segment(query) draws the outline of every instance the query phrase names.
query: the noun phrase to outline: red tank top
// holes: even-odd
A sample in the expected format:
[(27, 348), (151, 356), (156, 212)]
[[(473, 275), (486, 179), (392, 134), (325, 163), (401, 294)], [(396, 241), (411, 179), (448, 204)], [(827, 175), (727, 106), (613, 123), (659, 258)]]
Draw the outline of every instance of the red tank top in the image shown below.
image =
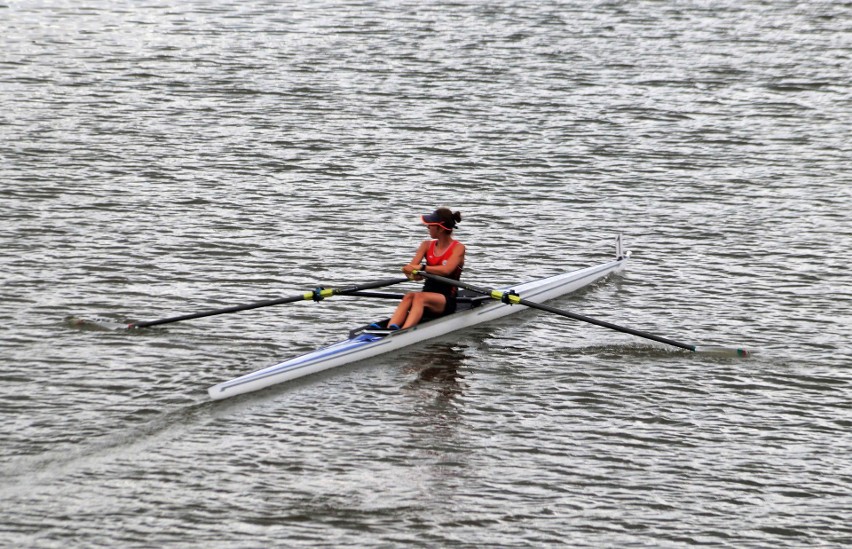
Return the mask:
[[(453, 248), (459, 243), (454, 239), (441, 256), (435, 255), (435, 250), (438, 240), (433, 240), (428, 249), (426, 255), (426, 262), (428, 266), (432, 266), (445, 265), (451, 256)], [(462, 265), (460, 264), (448, 277), (457, 280), (459, 280), (462, 269)]]
[[(447, 304), (443, 314), (448, 314), (455, 311), (458, 287), (429, 279), (428, 279), (424, 283), (423, 292), (434, 292), (442, 294), (447, 298)], [(444, 253), (438, 257), (435, 253), (435, 249), (437, 244), (437, 240), (433, 240), (428, 249), (426, 255), (426, 261), (428, 266), (444, 265), (449, 259), (452, 251), (458, 242), (453, 240)], [(446, 277), (459, 281), (462, 271), (462, 263), (454, 271)]]

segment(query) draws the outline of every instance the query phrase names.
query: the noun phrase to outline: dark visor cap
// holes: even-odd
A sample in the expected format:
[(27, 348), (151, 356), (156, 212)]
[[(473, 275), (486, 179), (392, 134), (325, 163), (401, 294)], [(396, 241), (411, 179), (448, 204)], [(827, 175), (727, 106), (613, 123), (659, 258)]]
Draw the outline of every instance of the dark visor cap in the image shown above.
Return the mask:
[(447, 230), (452, 230), (455, 226), (455, 220), (451, 219), (448, 226), (436, 210), (435, 212), (421, 216), (422, 222), (425, 224), (433, 224), (438, 225)]

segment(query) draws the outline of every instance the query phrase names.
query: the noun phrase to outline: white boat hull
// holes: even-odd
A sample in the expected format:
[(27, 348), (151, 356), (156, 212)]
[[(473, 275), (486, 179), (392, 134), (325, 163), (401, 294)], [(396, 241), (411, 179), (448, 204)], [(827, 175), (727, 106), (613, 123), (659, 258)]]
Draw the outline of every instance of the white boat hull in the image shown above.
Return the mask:
[[(363, 360), (482, 323), (494, 320), (525, 309), (522, 305), (509, 305), (493, 300), (488, 300), (479, 306), (426, 322), (412, 328), (384, 335), (358, 333), (346, 340), (216, 385), (208, 389), (209, 397), (217, 400), (259, 390), (277, 384), (339, 366)], [(523, 298), (539, 303), (573, 292), (624, 268), (629, 254), (622, 255), (619, 241), (618, 259), (608, 263), (514, 286), (504, 291), (513, 290)]]

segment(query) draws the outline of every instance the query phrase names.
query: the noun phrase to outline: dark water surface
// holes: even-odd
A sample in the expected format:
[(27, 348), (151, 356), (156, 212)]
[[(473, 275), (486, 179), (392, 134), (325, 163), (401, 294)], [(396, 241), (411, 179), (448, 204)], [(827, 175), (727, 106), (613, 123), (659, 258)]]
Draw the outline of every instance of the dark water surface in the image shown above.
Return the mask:
[[(342, 2), (5, 2), (0, 7), (0, 484), (2, 545), (27, 547), (498, 546), (630, 546), (831, 547), (852, 545), (852, 481), (850, 209), (852, 205), (852, 5), (848, 2)], [(395, 276), (425, 234), (416, 216), (446, 203), (465, 215), (457, 237), (468, 245), (466, 280), (492, 287), (607, 261), (619, 232), (635, 254), (627, 271), (555, 303), (574, 311), (692, 343), (741, 344), (756, 351), (746, 360), (683, 353), (617, 332), (529, 312), (392, 354), (228, 401), (209, 402), (208, 386), (339, 339), (348, 329), (389, 311), (393, 303), (346, 298), (281, 306), (131, 332), (74, 325), (72, 317), (123, 323), (282, 296), (314, 288)]]

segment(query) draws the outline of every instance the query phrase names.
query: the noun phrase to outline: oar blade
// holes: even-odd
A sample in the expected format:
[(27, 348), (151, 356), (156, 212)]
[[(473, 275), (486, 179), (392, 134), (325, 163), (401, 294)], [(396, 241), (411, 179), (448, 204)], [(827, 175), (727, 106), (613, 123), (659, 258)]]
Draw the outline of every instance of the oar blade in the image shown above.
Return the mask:
[(717, 345), (703, 345), (695, 347), (694, 351), (697, 353), (708, 354), (727, 357), (745, 357), (750, 356), (751, 353), (745, 349), (741, 348)]

